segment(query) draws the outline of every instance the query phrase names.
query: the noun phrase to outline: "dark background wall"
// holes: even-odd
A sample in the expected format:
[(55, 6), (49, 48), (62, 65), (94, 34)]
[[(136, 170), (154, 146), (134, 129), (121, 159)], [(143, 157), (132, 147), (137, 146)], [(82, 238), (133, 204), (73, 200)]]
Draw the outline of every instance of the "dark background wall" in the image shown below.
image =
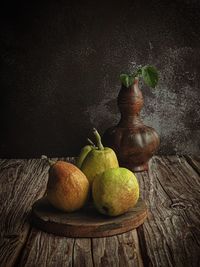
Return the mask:
[(145, 123), (155, 128), (162, 138), (159, 153), (169, 154), (180, 153), (198, 154), (200, 147), (200, 15), (200, 5), (198, 0), (154, 1), (136, 0), (110, 1), (83, 1), (79, 3), (75, 1), (35, 1), (7, 1), (7, 5), (1, 6), (1, 39), (0, 54), (1, 58), (0, 105), (0, 157), (38, 157), (42, 154), (53, 156), (76, 155), (94, 125), (102, 133), (108, 127), (118, 122), (119, 116), (116, 101), (117, 95), (120, 89), (119, 74), (123, 72), (131, 72), (138, 66), (148, 64), (154, 65), (159, 69), (160, 77), (159, 85), (153, 90), (141, 84), (145, 102), (141, 115)]

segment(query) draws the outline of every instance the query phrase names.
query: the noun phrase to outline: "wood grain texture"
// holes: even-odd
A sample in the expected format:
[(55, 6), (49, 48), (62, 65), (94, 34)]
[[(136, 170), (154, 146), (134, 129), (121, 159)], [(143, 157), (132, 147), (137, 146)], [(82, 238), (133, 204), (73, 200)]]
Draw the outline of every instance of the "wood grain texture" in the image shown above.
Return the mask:
[(144, 225), (140, 228), (138, 232), (141, 241), (142, 243), (145, 238), (146, 252), (144, 248), (143, 254), (144, 260), (146, 255), (146, 262), (151, 266), (195, 266), (195, 267), (199, 266), (200, 258), (200, 186), (200, 178), (197, 172), (189, 164), (184, 157), (173, 156), (169, 157), (154, 157), (151, 162), (149, 174), (145, 173), (137, 174), (141, 189), (142, 197), (146, 199), (149, 209), (150, 214)]
[(92, 248), (93, 254), (94, 266), (100, 267), (109, 266), (117, 267), (124, 266), (138, 266), (143, 267), (139, 247), (138, 248), (137, 234), (136, 230), (133, 230), (126, 233), (120, 235), (104, 238), (93, 238), (92, 241)]
[(27, 221), (27, 216), (34, 201), (43, 195), (45, 189), (47, 177), (47, 166), (40, 160), (0, 160), (0, 212), (1, 216), (0, 229), (1, 234), (0, 247), (0, 262), (1, 266), (12, 266), (16, 260), (25, 242), (30, 226)]
[(79, 210), (71, 213), (62, 212), (52, 206), (45, 197), (43, 197), (35, 202), (32, 208), (31, 218), (31, 222), (37, 227), (42, 230), (47, 232), (62, 236), (71, 237), (103, 237), (110, 236), (123, 233), (129, 231), (138, 227), (143, 223), (147, 216), (147, 209), (145, 201), (139, 199), (136, 205), (126, 213), (119, 216), (113, 217), (106, 216), (99, 213), (90, 201), (86, 206)]
[(44, 232), (36, 230), (37, 229), (32, 228), (31, 233), (22, 254), (22, 256), (17, 266), (26, 267), (31, 267), (35, 266), (40, 267), (46, 266), (51, 267), (55, 267), (59, 266), (60, 267), (73, 266), (73, 259), (74, 239), (67, 238), (63, 237), (62, 238), (54, 235), (48, 234)]
[(81, 267), (84, 266), (94, 266), (93, 261), (92, 249), (91, 244), (91, 239), (87, 238), (80, 238), (82, 239), (77, 238), (74, 243), (73, 260), (73, 266)]
[(140, 253), (136, 243), (137, 243), (137, 235), (135, 230), (128, 232), (124, 234), (105, 238), (81, 238), (71, 239), (73, 238), (60, 237), (42, 232), (32, 229), (29, 239), (24, 249), (23, 255), (18, 266), (29, 267), (35, 266), (40, 267), (46, 266), (50, 267), (65, 266), (103, 266), (111, 266), (115, 267), (126, 266), (130, 266), (143, 267)]
[(200, 175), (200, 156), (190, 157), (192, 156), (186, 155), (185, 157), (189, 164), (193, 167), (196, 172)]

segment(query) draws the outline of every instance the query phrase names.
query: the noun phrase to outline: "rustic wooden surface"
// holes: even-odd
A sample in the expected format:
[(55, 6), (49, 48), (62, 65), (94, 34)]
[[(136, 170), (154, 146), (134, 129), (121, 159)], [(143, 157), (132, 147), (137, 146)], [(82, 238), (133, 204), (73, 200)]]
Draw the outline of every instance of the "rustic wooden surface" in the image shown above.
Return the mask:
[(145, 201), (140, 198), (135, 206), (126, 213), (116, 217), (110, 217), (99, 213), (94, 206), (92, 202), (87, 203), (83, 208), (77, 211), (70, 213), (63, 212), (56, 209), (49, 203), (46, 197), (43, 197), (35, 202), (32, 207), (31, 216), (30, 222), (36, 227), (46, 232), (55, 234), (60, 236), (71, 237), (106, 237), (124, 233), (125, 232), (132, 230), (138, 227), (143, 224), (147, 216), (147, 207)]
[(136, 174), (140, 184), (141, 196), (146, 200), (149, 210), (149, 217), (142, 226), (135, 230), (119, 235), (103, 238), (70, 238), (60, 237), (40, 231), (30, 226), (28, 217), (32, 204), (44, 194), (48, 176), (48, 166), (40, 159), (27, 160), (0, 160), (0, 212), (1, 216), (0, 227), (1, 232), (0, 249), (0, 266), (42, 266), (132, 266), (179, 266), (199, 266), (200, 258), (200, 175), (200, 162), (199, 158), (171, 156), (167, 157), (155, 157), (151, 160), (149, 173), (145, 172)]

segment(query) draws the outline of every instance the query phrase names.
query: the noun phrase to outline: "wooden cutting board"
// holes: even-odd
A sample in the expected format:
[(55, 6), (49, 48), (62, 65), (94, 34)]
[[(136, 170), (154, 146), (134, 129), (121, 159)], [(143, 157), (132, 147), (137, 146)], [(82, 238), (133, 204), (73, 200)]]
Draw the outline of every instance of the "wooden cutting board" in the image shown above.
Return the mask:
[(145, 202), (141, 199), (139, 199), (135, 207), (130, 210), (124, 214), (116, 217), (111, 217), (103, 215), (97, 212), (92, 203), (90, 203), (82, 209), (76, 212), (68, 213), (63, 212), (56, 209), (50, 204), (46, 198), (42, 198), (35, 202), (32, 208), (31, 217), (31, 222), (38, 228), (46, 232), (51, 233), (62, 236), (71, 237), (103, 237), (110, 236), (123, 233), (136, 228), (143, 223), (147, 216), (147, 208)]

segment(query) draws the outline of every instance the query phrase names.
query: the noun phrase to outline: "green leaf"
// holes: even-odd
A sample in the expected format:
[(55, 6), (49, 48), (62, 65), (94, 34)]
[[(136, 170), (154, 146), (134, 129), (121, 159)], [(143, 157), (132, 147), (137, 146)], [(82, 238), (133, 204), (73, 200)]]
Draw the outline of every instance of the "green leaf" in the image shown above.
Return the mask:
[(135, 76), (136, 77), (141, 77), (142, 75), (142, 68), (140, 68), (136, 71)]
[(156, 84), (157, 86), (158, 78), (158, 73), (155, 67), (149, 65), (142, 67), (142, 76), (144, 80), (145, 83), (149, 86), (155, 88)]
[(125, 74), (121, 74), (120, 76), (120, 80), (123, 85), (128, 88), (129, 86), (129, 75)]

